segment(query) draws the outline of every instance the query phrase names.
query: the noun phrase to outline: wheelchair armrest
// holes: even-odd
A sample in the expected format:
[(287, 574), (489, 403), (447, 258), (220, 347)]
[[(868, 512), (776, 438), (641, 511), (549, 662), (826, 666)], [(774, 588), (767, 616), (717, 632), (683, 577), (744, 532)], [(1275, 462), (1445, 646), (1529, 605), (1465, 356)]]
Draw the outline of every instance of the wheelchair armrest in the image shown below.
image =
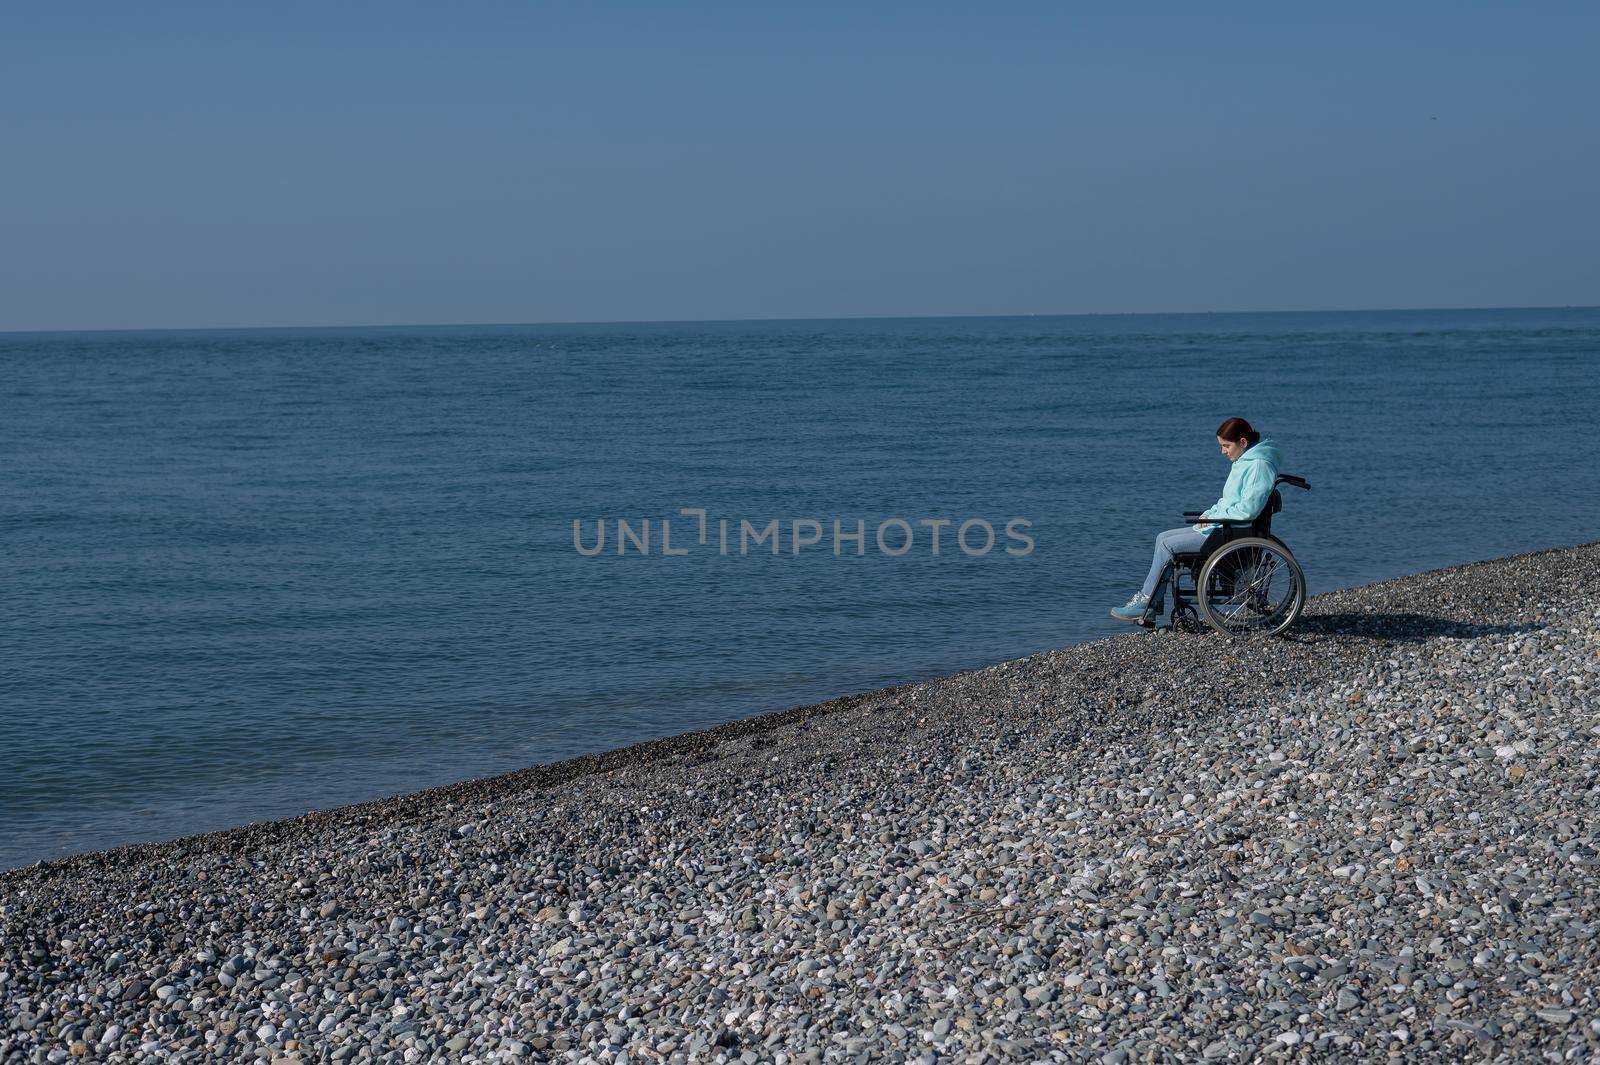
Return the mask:
[(1202, 522), (1210, 524), (1248, 526), (1253, 524), (1256, 519), (1231, 519), (1206, 517), (1200, 512), (1185, 511), (1184, 516), (1185, 520), (1192, 522)]

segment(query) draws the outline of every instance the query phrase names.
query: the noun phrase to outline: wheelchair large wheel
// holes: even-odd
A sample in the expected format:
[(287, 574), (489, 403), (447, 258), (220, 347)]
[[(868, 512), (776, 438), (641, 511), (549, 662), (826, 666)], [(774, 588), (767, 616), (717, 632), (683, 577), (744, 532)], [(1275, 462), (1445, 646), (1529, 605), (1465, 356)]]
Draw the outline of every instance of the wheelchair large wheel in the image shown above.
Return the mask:
[(1197, 577), (1197, 597), (1202, 615), (1213, 629), (1231, 638), (1251, 638), (1277, 635), (1289, 627), (1301, 613), (1305, 598), (1305, 582), (1301, 569), (1284, 544), (1274, 538), (1248, 537), (1228, 542), (1208, 558)]

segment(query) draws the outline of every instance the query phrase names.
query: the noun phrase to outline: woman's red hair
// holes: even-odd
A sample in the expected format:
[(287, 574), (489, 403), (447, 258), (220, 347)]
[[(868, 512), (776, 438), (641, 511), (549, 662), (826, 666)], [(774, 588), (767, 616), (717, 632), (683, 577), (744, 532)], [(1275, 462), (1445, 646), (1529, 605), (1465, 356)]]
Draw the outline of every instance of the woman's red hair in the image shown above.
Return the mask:
[(1253, 429), (1249, 422), (1242, 418), (1236, 417), (1230, 417), (1221, 424), (1216, 432), (1217, 438), (1232, 442), (1245, 438), (1252, 446), (1261, 440), (1260, 433)]

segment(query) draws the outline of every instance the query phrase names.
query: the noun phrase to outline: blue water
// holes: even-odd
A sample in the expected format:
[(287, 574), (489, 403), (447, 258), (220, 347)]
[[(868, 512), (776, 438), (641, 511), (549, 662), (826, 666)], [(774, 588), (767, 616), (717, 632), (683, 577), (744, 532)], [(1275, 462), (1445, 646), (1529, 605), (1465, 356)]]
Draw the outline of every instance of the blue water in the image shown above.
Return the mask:
[[(1137, 588), (1154, 534), (1217, 497), (1228, 468), (1212, 437), (1224, 415), (1243, 414), (1275, 438), (1315, 491), (1291, 494), (1278, 524), (1318, 592), (1443, 565), (1600, 538), (1600, 310), (1575, 310), (889, 320), (564, 326), (0, 335), (0, 558), (0, 868), (92, 848), (208, 830), (489, 774), (868, 688), (958, 671), (1120, 631), (1105, 613)], [(575, 551), (571, 524), (651, 519), (650, 554), (616, 556), (614, 524), (601, 557)], [(932, 555), (924, 519), (991, 523), (997, 544), (977, 558), (957, 548), (953, 523)], [(782, 519), (783, 555), (737, 551), (740, 518), (758, 527)], [(895, 516), (913, 526), (913, 549), (889, 558), (873, 542), (878, 522)], [(818, 520), (823, 540), (792, 555), (791, 520)], [(866, 522), (865, 557), (831, 536)], [(1027, 520), (1032, 552), (1005, 536), (1011, 518)], [(700, 545), (687, 506), (709, 511), (708, 544)], [(661, 557), (660, 519), (687, 555)], [(717, 518), (732, 519), (729, 554), (718, 553)]]

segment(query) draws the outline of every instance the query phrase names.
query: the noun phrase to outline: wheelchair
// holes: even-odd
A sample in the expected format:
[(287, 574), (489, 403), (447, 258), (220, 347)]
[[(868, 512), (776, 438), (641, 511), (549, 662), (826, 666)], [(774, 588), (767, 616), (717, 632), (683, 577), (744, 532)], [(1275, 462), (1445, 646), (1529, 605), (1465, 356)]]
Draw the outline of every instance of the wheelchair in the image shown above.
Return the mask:
[[(1288, 547), (1271, 532), (1272, 516), (1283, 508), (1279, 484), (1309, 491), (1311, 486), (1302, 478), (1278, 474), (1268, 500), (1254, 519), (1205, 519), (1200, 512), (1186, 511), (1185, 522), (1217, 525), (1196, 552), (1177, 552), (1160, 579), (1169, 583), (1172, 603), (1168, 624), (1160, 627), (1176, 631), (1201, 632), (1201, 619), (1219, 634), (1236, 639), (1275, 636), (1285, 631), (1299, 617), (1307, 595), (1303, 572)], [(1145, 627), (1157, 627), (1154, 617), (1146, 616)]]

